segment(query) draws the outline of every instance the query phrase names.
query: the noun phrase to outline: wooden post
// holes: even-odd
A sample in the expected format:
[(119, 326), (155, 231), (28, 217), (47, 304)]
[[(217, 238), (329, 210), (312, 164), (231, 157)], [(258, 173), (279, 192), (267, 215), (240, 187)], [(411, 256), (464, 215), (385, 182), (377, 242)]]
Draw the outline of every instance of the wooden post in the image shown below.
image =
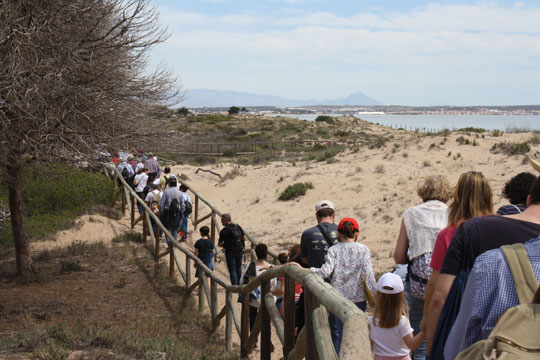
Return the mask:
[(170, 266), (169, 273), (170, 277), (174, 277), (175, 263), (174, 256), (175, 246), (171, 245), (170, 248)]
[(132, 231), (134, 229), (135, 217), (135, 210), (136, 208), (135, 203), (135, 199), (131, 194), (130, 196), (130, 200), (132, 212), (131, 210), (131, 227)]
[(314, 331), (313, 327), (312, 314), (318, 304), (316, 299), (310, 292), (306, 287), (304, 287), (305, 317), (305, 325), (307, 332), (307, 347), (306, 360), (319, 360), (319, 359), (314, 338)]
[(235, 142), (234, 147), (234, 156), (238, 155), (237, 154), (237, 145)]
[(229, 290), (226, 293), (226, 303), (227, 309), (226, 313), (225, 334), (225, 346), (226, 352), (232, 352), (233, 348), (232, 336), (233, 328), (233, 316), (231, 307), (235, 305), (232, 300), (232, 294)]
[(211, 280), (210, 293), (211, 293), (210, 297), (210, 301), (211, 307), (210, 309), (212, 322), (212, 331), (216, 330), (215, 329), (215, 322), (218, 312), (218, 303), (217, 284), (212, 278)]
[(123, 186), (122, 186), (121, 190), (122, 194), (121, 202), (122, 216), (125, 216), (126, 206), (126, 199), (125, 190)]
[(197, 231), (197, 226), (199, 218), (199, 198), (196, 194), (195, 196), (195, 202), (194, 217), (195, 215), (194, 223), (194, 227), (193, 232), (195, 233), (196, 229)]
[(285, 278), (285, 291), (283, 296), (284, 308), (284, 338), (283, 353), (285, 360), (289, 353), (294, 349), (295, 345), (295, 281), (290, 276), (286, 275)]
[(148, 232), (148, 224), (147, 217), (144, 209), (143, 214), (143, 239), (146, 244)]
[(206, 281), (206, 277), (204, 271), (201, 270), (203, 269), (199, 269), (198, 273), (199, 279), (198, 277), (199, 287), (199, 311), (200, 313), (204, 312), (204, 307), (205, 295), (203, 283), (204, 282)]
[(211, 223), (211, 239), (215, 247), (216, 243), (216, 232), (215, 215), (213, 211), (212, 210)]
[(217, 147), (217, 156), (220, 156), (220, 145), (218, 142)]
[[(155, 251), (155, 255), (156, 259), (158, 259), (160, 248), (160, 239), (158, 238), (156, 238), (156, 243), (154, 251)], [(165, 237), (167, 236), (165, 233)]]
[(243, 298), (241, 316), (241, 332), (240, 336), (241, 346), (241, 357), (245, 357), (248, 355), (246, 347), (247, 340), (249, 336), (249, 328), (250, 324), (249, 315), (250, 311), (249, 306), (250, 308), (249, 301), (249, 294), (243, 294)]
[(190, 289), (189, 288), (191, 284), (191, 260), (190, 258), (186, 256), (186, 289)]
[(266, 295), (270, 290), (270, 286), (269, 281), (263, 281), (261, 285), (261, 303), (260, 307), (261, 315), (261, 345), (260, 360), (270, 360), (271, 358), (272, 347), (271, 336), (271, 326), (269, 313), (264, 300)]

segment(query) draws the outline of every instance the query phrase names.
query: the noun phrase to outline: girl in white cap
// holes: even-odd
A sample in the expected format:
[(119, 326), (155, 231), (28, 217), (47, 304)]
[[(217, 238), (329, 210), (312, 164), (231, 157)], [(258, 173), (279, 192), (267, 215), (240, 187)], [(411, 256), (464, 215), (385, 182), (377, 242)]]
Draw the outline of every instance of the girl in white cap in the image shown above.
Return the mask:
[(377, 291), (378, 291), (374, 315), (368, 318), (371, 331), (371, 338), (373, 351), (375, 360), (411, 360), (409, 353), (419, 347), (425, 337), (422, 331), (413, 337), (413, 331), (407, 316), (407, 303), (405, 298), (404, 287), (401, 277), (392, 273), (385, 273), (379, 279), (377, 283)]

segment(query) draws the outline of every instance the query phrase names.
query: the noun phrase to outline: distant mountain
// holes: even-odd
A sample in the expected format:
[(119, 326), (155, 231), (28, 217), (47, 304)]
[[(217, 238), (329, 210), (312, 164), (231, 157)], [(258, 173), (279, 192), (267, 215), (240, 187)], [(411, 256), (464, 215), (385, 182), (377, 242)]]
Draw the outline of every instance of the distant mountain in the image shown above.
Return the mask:
[(344, 98), (340, 98), (331, 100), (315, 100), (311, 99), (305, 100), (293, 100), (271, 95), (259, 95), (250, 93), (220, 90), (198, 89), (192, 89), (186, 91), (183, 101), (181, 101), (180, 106), (184, 106), (189, 108), (206, 107), (229, 107), (234, 105), (242, 107), (257, 106), (282, 106), (293, 107), (304, 106), (327, 105), (383, 105), (378, 101), (372, 99), (360, 92), (352, 94)]

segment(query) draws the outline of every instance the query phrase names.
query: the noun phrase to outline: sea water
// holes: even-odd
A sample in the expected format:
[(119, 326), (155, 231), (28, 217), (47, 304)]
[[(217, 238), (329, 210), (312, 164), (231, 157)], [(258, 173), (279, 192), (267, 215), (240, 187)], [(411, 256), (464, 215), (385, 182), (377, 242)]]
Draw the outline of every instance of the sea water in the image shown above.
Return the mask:
[[(540, 115), (356, 115), (354, 116), (363, 120), (395, 128), (402, 128), (408, 130), (419, 130), (423, 132), (430, 131), (438, 131), (446, 129), (452, 130), (470, 127), (483, 128), (487, 130), (518, 131), (527, 131), (540, 130)], [(304, 120), (313, 121), (319, 115), (313, 114), (273, 114), (269, 116), (282, 116), (296, 118)], [(339, 114), (328, 114), (332, 116), (339, 116)]]

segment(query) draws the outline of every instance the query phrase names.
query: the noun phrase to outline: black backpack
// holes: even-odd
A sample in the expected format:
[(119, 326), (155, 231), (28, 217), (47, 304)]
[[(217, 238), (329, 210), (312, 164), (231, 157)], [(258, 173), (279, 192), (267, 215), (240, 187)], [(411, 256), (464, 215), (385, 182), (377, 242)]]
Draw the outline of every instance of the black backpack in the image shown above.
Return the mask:
[(250, 262), (246, 271), (244, 274), (243, 280), (243, 284), (248, 284), (252, 279), (256, 278), (257, 274), (256, 269), (256, 265), (254, 262)]
[(186, 201), (185, 204), (185, 208), (184, 215), (187, 216), (191, 214), (192, 212), (192, 204), (188, 201)]
[(230, 223), (232, 224), (227, 225), (234, 238), (233, 241), (234, 246), (233, 249), (235, 250), (239, 250), (244, 248), (244, 240), (243, 238), (244, 234), (240, 226), (239, 225)]
[(171, 221), (175, 219), (179, 216), (180, 212), (180, 204), (177, 198), (173, 198), (167, 212), (168, 220)]
[[(127, 166), (124, 166), (122, 171), (121, 174), (123, 178), (126, 182), (128, 182), (130, 178), (130, 174), (128, 169)], [(128, 166), (130, 166), (129, 164)]]

